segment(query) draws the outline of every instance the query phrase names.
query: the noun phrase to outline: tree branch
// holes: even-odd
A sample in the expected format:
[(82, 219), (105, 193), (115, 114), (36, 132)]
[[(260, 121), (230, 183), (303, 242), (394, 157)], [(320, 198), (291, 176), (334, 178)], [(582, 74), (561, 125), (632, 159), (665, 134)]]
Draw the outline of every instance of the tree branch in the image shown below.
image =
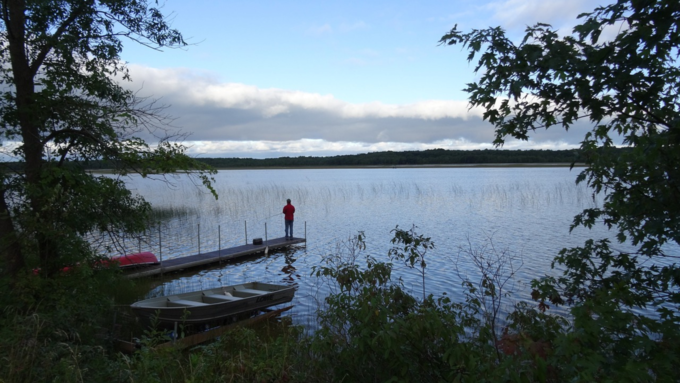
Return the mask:
[(62, 23), (52, 35), (47, 39), (48, 43), (43, 46), (33, 62), (30, 66), (31, 74), (35, 76), (47, 56), (54, 46), (54, 42), (58, 40), (65, 32), (72, 23), (81, 15), (85, 8), (86, 3), (82, 2), (79, 7), (72, 11), (68, 18), (62, 22)]

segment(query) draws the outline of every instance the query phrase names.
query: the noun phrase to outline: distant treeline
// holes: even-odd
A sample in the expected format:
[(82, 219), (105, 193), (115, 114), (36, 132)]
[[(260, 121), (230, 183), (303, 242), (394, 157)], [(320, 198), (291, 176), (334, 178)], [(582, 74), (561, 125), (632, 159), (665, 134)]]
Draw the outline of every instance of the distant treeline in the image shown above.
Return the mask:
[[(390, 151), (361, 154), (323, 157), (302, 156), (298, 157), (286, 157), (262, 159), (242, 158), (196, 158), (200, 161), (217, 168), (246, 168), (269, 167), (335, 167), (433, 165), (488, 164), (527, 164), (534, 163), (538, 164), (555, 163), (569, 164), (585, 162), (578, 149), (560, 150), (505, 150), (495, 149), (473, 150), (455, 150), (433, 149), (421, 151), (406, 151), (400, 152)], [(110, 169), (116, 167), (104, 161), (89, 161), (85, 163), (71, 164), (91, 169)], [(3, 163), (7, 167), (14, 168), (21, 167), (20, 163)], [(620, 151), (627, 149), (613, 149)]]
[(309, 156), (262, 159), (240, 158), (198, 158), (198, 160), (217, 168), (279, 167), (332, 167), (355, 166), (388, 166), (411, 165), (444, 165), (467, 164), (490, 164), (495, 163), (512, 164), (535, 163), (565, 163), (582, 162), (577, 149), (567, 150), (455, 150), (434, 149), (422, 151), (410, 151), (398, 152), (390, 151), (351, 155), (342, 155), (326, 157), (313, 157)]

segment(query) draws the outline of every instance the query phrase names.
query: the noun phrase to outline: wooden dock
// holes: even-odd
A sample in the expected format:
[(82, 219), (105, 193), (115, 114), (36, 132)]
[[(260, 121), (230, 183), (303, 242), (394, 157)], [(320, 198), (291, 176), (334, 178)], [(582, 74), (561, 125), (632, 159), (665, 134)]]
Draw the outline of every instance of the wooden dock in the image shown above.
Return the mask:
[(140, 269), (135, 269), (125, 273), (128, 278), (137, 278), (156, 275), (220, 262), (233, 260), (241, 257), (264, 252), (267, 247), (270, 252), (278, 249), (287, 247), (295, 244), (307, 242), (305, 238), (296, 238), (288, 239), (282, 238), (270, 239), (258, 245), (249, 244), (245, 245), (177, 258), (164, 260), (158, 265), (151, 266)]

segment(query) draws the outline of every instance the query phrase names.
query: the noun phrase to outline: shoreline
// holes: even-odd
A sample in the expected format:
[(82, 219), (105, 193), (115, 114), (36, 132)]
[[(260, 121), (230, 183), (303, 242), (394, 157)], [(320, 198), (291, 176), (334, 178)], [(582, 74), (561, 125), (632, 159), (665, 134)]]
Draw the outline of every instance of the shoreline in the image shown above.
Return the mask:
[[(434, 164), (412, 165), (357, 165), (353, 166), (349, 165), (337, 166), (291, 166), (287, 167), (283, 166), (259, 167), (214, 167), (215, 170), (295, 170), (300, 169), (304, 170), (313, 169), (323, 169), (327, 170), (332, 169), (416, 169), (420, 168), (424, 169), (431, 168), (557, 168), (572, 167), (571, 163), (489, 163), (481, 164)], [(87, 171), (97, 173), (113, 173), (113, 169), (87, 169)], [(583, 163), (578, 163), (573, 165), (574, 168), (579, 168), (587, 166)]]

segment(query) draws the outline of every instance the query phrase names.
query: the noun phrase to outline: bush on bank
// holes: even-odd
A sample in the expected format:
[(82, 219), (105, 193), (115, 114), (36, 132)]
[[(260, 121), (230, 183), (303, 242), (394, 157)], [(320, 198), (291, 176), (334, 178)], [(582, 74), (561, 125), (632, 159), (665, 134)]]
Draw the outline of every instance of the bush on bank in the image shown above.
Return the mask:
[[(573, 307), (571, 321), (549, 313), (545, 307), (517, 304), (504, 322), (491, 311), (498, 304), (505, 305), (490, 268), (481, 270), (481, 281), (459, 280), (467, 289), (464, 299), (451, 299), (447, 296), (419, 298), (406, 290), (399, 279), (394, 279), (392, 273), (395, 263), (404, 262), (410, 267), (420, 268), (424, 263), (410, 262), (413, 251), (417, 253), (434, 248), (430, 240), (412, 231), (403, 231), (386, 263), (365, 254), (362, 233), (349, 241), (346, 248), (329, 256), (314, 271), (315, 276), (330, 284), (333, 292), (318, 313), (319, 328), (312, 334), (284, 321), (257, 328), (237, 328), (214, 342), (185, 351), (147, 347), (132, 355), (123, 355), (114, 350), (108, 332), (112, 324), (111, 309), (123, 290), (131, 291), (130, 282), (122, 280), (112, 271), (94, 273), (86, 267), (74, 274), (53, 280), (27, 277), (24, 284), (13, 287), (13, 293), (2, 296), (4, 307), (0, 332), (1, 378), (8, 382), (173, 382), (283, 382), (346, 381), (369, 382), (500, 381), (519, 382), (606, 381), (678, 381), (680, 375), (675, 367), (678, 363), (677, 327), (660, 328), (664, 334), (630, 333), (619, 327), (624, 312), (619, 312), (605, 300), (594, 300), (586, 306)], [(143, 343), (149, 346), (162, 340), (163, 335), (149, 332)], [(486, 254), (474, 254), (487, 257), (485, 265), (492, 265), (493, 258)], [(33, 302), (19, 311), (19, 303)]]

